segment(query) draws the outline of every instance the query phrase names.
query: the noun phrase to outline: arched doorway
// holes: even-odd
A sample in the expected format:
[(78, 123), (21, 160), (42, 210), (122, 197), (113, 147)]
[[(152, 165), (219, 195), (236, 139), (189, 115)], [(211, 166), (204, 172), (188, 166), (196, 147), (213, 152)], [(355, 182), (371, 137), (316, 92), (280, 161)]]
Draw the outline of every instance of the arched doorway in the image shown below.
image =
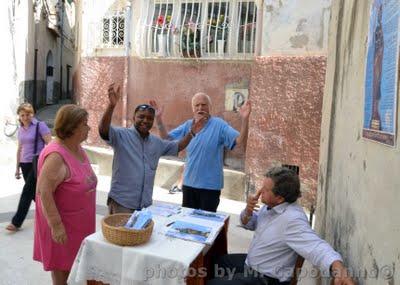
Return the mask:
[(54, 104), (53, 99), (54, 81), (54, 73), (53, 56), (51, 51), (49, 51), (47, 55), (46, 62), (46, 104)]

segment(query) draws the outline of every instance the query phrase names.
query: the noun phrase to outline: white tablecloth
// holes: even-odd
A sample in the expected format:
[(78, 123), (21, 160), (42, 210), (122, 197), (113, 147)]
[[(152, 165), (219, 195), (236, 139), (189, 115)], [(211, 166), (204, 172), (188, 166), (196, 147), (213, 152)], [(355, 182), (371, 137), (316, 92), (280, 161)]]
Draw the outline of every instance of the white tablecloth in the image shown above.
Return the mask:
[(204, 244), (169, 237), (165, 236), (166, 227), (165, 226), (176, 218), (155, 217), (155, 226), (150, 241), (143, 245), (128, 247), (123, 247), (112, 244), (105, 240), (101, 231), (95, 233), (87, 237), (83, 242), (73, 265), (68, 281), (68, 285), (86, 285), (86, 280), (95, 280), (114, 285), (137, 284), (166, 285), (176, 285), (185, 284), (185, 276), (190, 265), (201, 252), (206, 249)]

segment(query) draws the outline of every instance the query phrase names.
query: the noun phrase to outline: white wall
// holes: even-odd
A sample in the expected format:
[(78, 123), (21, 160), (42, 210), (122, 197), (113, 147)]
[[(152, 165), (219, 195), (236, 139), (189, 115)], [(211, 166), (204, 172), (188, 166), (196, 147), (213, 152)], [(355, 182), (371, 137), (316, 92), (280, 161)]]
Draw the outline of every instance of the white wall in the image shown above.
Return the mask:
[(81, 24), (81, 40), (79, 49), (81, 50), (81, 56), (120, 56), (124, 55), (125, 47), (117, 48), (110, 50), (104, 49), (97, 49), (96, 45), (101, 39), (102, 33), (101, 35), (102, 19), (106, 14), (108, 10), (117, 7), (126, 7), (129, 0), (103, 0), (100, 6), (97, 0), (83, 0), (81, 6), (80, 11), (82, 16), (80, 26)]
[[(261, 55), (288, 54), (326, 54), (327, 48), (327, 35), (330, 13), (331, 0), (303, 0), (299, 1), (291, 0), (264, 0), (262, 5), (262, 14)], [(84, 56), (105, 55), (123, 55), (123, 48), (114, 50), (115, 53), (105, 50), (96, 50), (94, 44), (98, 40), (101, 35), (101, 19), (110, 8), (116, 5), (126, 6), (130, 1), (132, 4), (131, 10), (132, 14), (129, 29), (130, 27), (131, 50), (132, 55), (136, 55), (141, 41), (139, 33), (138, 35), (141, 14), (146, 7), (144, 0), (103, 0), (102, 5), (98, 5), (97, 1), (93, 0), (84, 0), (82, 4), (82, 44), (81, 48)]]
[(331, 0), (265, 0), (263, 5), (263, 18), (262, 41), (261, 55), (288, 54), (313, 54), (326, 53), (327, 43), (327, 34), (329, 23)]
[[(327, 76), (323, 105), (323, 111), (321, 135), (319, 187), (318, 191), (317, 230), (341, 252), (347, 264), (357, 272), (368, 272), (368, 278), (359, 280), (360, 285), (377, 285), (400, 284), (400, 218), (400, 180), (399, 176), (400, 162), (400, 149), (399, 138), (394, 148), (362, 138), (364, 99), (365, 67), (370, 7), (371, 1), (337, 0), (333, 4), (328, 53)], [(384, 280), (384, 273), (394, 269), (394, 276), (392, 280)], [(400, 112), (399, 105), (396, 112)]]
[[(18, 95), (16, 81), (16, 66), (14, 48), (15, 43), (12, 34), (12, 0), (4, 0), (0, 2), (0, 33), (2, 36), (2, 43), (0, 46), (0, 60), (2, 67), (0, 70), (1, 86), (2, 91), (1, 93), (0, 116), (0, 126), (3, 127), (5, 116), (11, 116), (16, 112), (14, 111), (18, 104)], [(0, 135), (3, 139), (3, 131)]]

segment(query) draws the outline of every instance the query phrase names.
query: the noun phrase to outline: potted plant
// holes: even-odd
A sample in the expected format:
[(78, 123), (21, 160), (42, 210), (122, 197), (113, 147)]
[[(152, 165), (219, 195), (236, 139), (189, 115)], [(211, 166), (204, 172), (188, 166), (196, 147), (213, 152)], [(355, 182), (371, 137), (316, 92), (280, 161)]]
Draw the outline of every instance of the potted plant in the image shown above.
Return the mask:
[(240, 25), (239, 30), (239, 49), (241, 52), (250, 53), (252, 52), (252, 48), (254, 49), (255, 26), (254, 23), (248, 23), (246, 24)]
[(181, 50), (184, 57), (201, 57), (201, 44), (200, 46), (201, 30), (196, 26), (198, 25), (190, 21), (189, 22), (189, 23), (185, 25), (184, 26), (181, 32), (180, 42), (181, 46)]
[(172, 28), (171, 19), (171, 15), (167, 15), (166, 17), (163, 15), (159, 15), (156, 21), (156, 26), (155, 24), (156, 29), (158, 45), (158, 55), (161, 56), (166, 56), (167, 51), (168, 31)]
[(225, 15), (221, 15), (218, 17), (216, 17), (209, 20), (208, 23), (210, 26), (211, 34), (210, 32), (209, 42), (211, 45), (211, 47), (214, 47), (216, 40), (216, 48), (211, 48), (210, 52), (211, 51), (218, 52), (219, 55), (223, 55), (225, 50), (225, 45), (227, 37), (228, 39), (229, 28), (228, 23), (228, 19), (225, 18)]

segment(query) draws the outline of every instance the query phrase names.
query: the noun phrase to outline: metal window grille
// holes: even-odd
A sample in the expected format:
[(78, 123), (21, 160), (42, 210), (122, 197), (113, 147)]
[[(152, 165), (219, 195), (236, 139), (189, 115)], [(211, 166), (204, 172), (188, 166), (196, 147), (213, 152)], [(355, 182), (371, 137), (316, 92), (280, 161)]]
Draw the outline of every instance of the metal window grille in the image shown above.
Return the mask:
[(216, 2), (212, 1), (214, 2), (208, 3), (208, 9), (206, 27), (206, 53), (210, 55), (216, 54), (218, 55), (222, 55), (226, 53), (226, 44), (229, 38), (229, 32), (230, 28), (229, 23), (229, 18), (230, 14), (229, 7), (230, 2), (221, 2), (223, 1)]
[(147, 3), (147, 7), (142, 16), (141, 47), (141, 54), (145, 57), (186, 58), (200, 58), (204, 59), (223, 58), (246, 59), (255, 55), (257, 23), (257, 7), (256, 0), (249, 0), (245, 1), (237, 0), (152, 0)]
[(235, 31), (237, 31), (237, 53), (254, 53), (255, 49), (256, 21), (257, 23), (257, 8), (254, 2), (248, 1), (240, 1), (237, 3), (238, 7), (237, 21), (239, 24), (239, 28)]
[(113, 14), (103, 18), (102, 25), (102, 38), (101, 45), (105, 47), (119, 47), (124, 45), (125, 31), (125, 17), (123, 12), (116, 12)]

